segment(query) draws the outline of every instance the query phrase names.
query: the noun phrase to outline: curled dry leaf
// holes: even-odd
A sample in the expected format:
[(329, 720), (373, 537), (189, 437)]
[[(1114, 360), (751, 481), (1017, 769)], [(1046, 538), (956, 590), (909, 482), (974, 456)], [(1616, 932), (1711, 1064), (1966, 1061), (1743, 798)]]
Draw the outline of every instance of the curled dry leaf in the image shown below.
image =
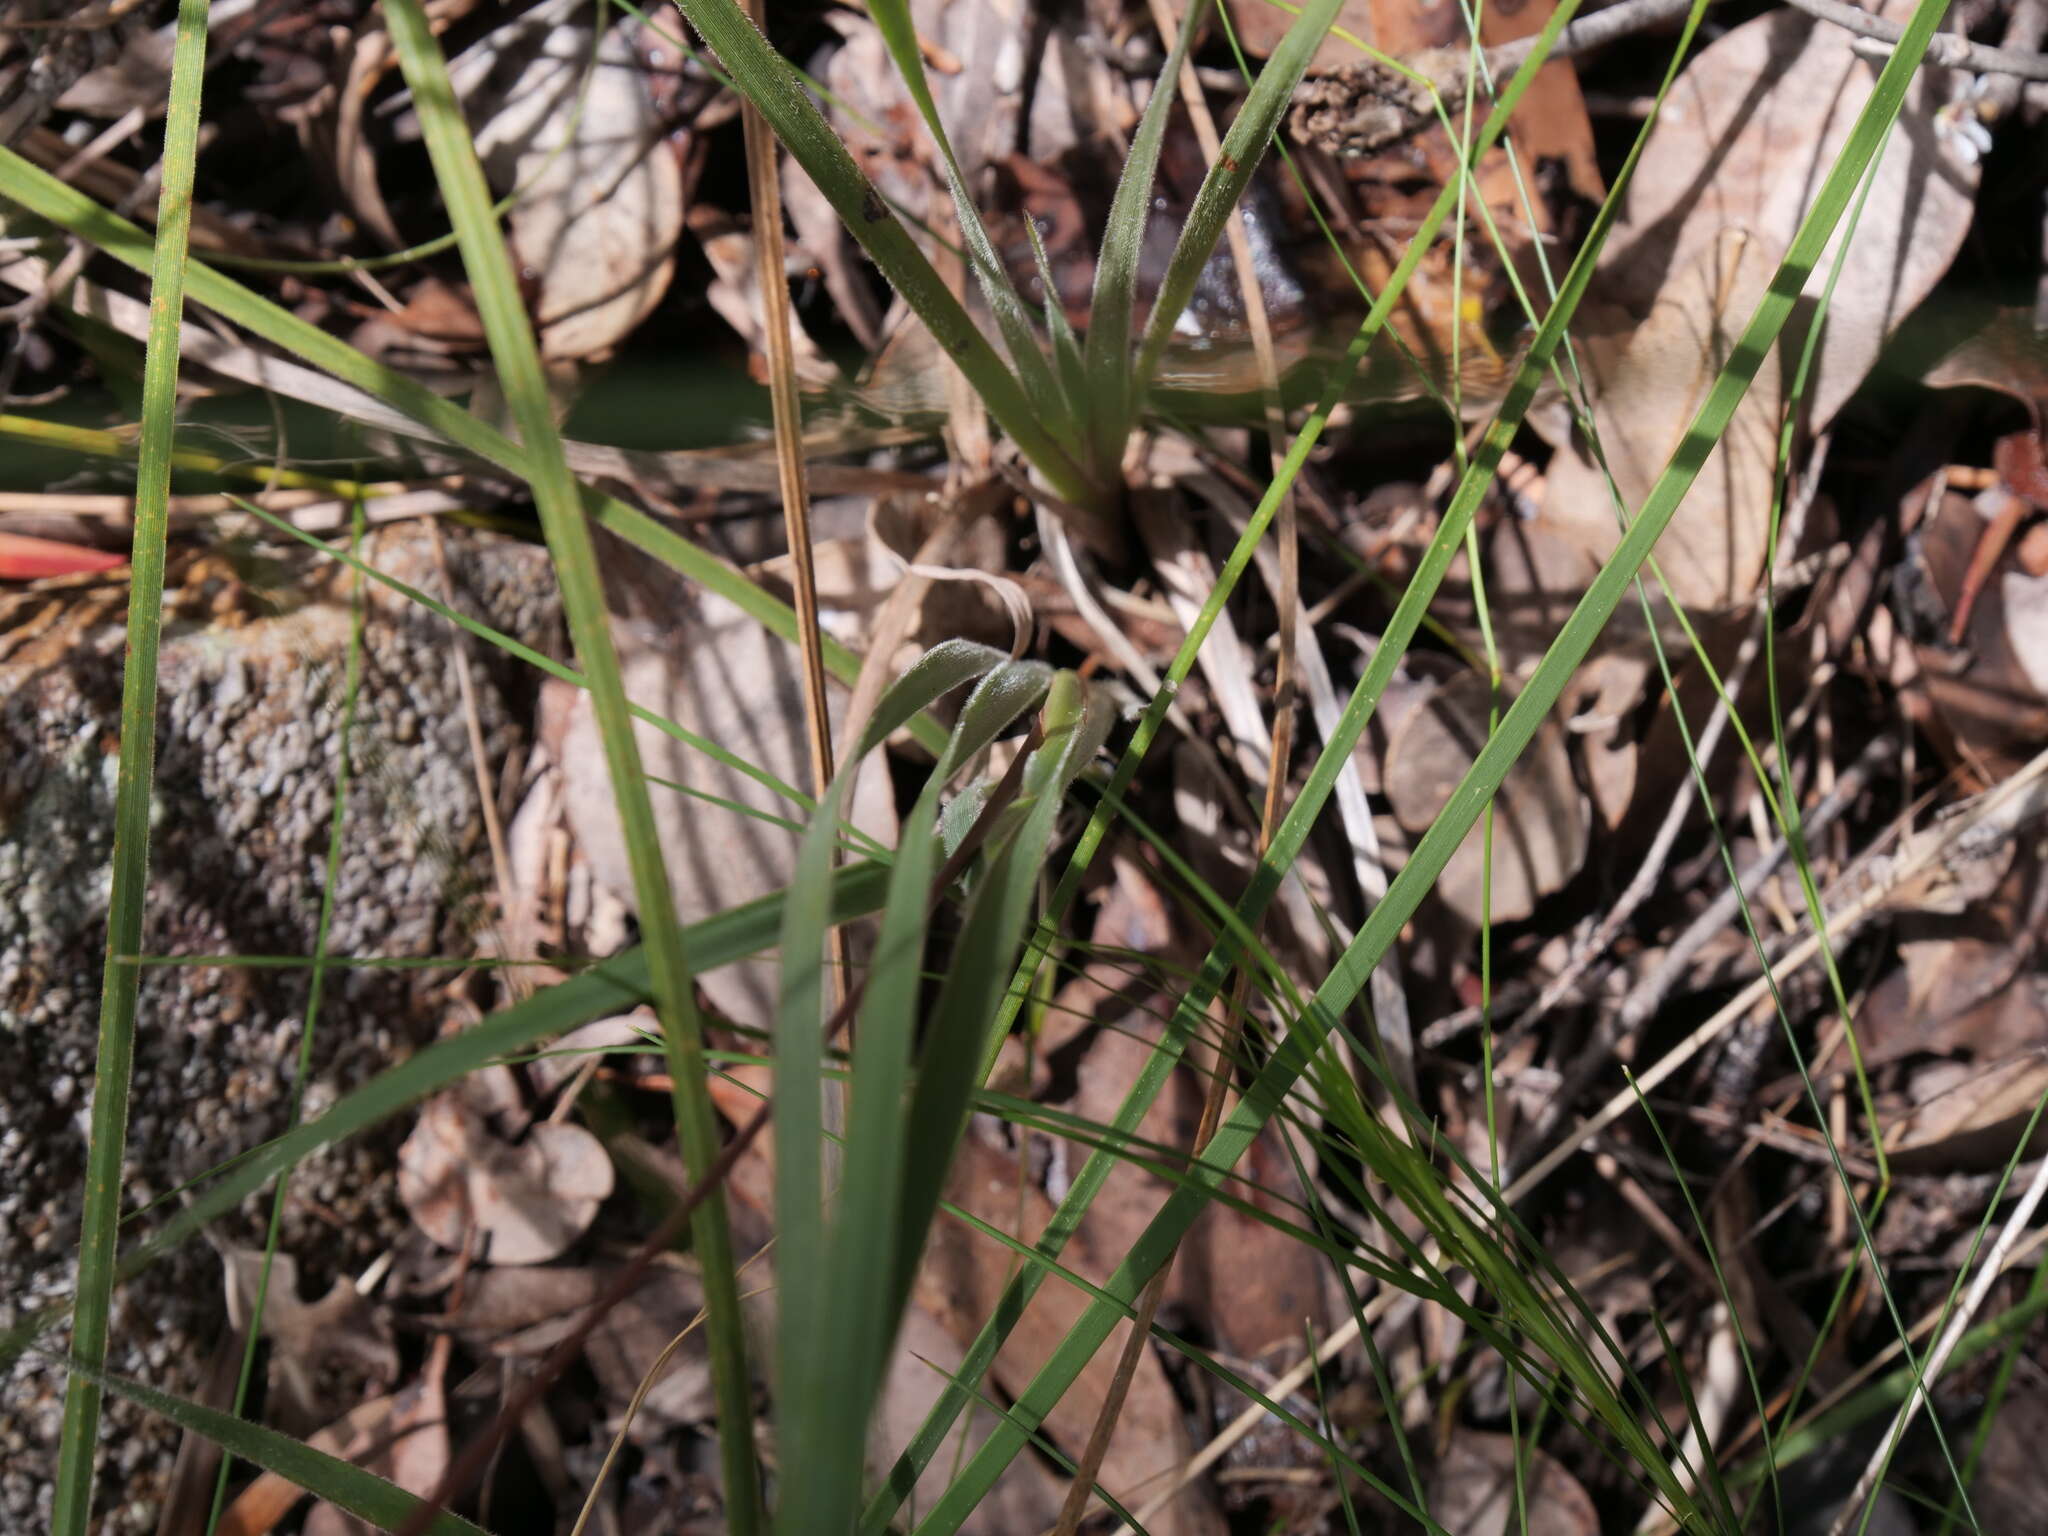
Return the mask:
[[(1494, 802), (1490, 903), (1486, 881), (1485, 820), (1479, 821), (1451, 857), (1436, 885), (1440, 899), (1469, 923), (1518, 921), (1532, 915), (1539, 901), (1560, 889), (1580, 870), (1586, 852), (1590, 818), (1574, 777), (1563, 733), (1554, 719), (1546, 719), (1531, 744), (1505, 776)], [(1428, 689), (1389, 738), (1384, 784), (1399, 832), (1410, 847), (1425, 833), (1473, 762), (1489, 733), (1489, 684), (1479, 674), (1462, 670)], [(1498, 702), (1504, 710), (1512, 699), (1504, 694)]]
[[(1920, 683), (1959, 755), (1981, 764), (1991, 776), (2010, 770), (2031, 755), (2048, 734), (2048, 578), (2028, 574), (2009, 553), (1964, 607), (1965, 597), (1991, 522), (1986, 516), (2007, 493), (1995, 487), (1975, 499), (1948, 492), (1932, 507), (1897, 576), (1925, 630), (1925, 642), (1914, 644)], [(1961, 651), (1947, 643), (1961, 613)]]
[[(270, 1421), (300, 1434), (332, 1418), (346, 1399), (333, 1400), (336, 1384), (349, 1379), (387, 1387), (397, 1379), (400, 1363), (388, 1322), (346, 1278), (337, 1278), (325, 1296), (311, 1304), (300, 1299), (297, 1261), (287, 1252), (273, 1256), (264, 1299), (261, 1334), (272, 1345), (268, 1363)], [(227, 1311), (232, 1328), (246, 1330), (262, 1272), (264, 1252), (250, 1248), (220, 1249), (225, 1272)]]
[(1914, 346), (1901, 334), (1899, 350), (1924, 356), (1939, 351), (1938, 359), (1918, 371), (1922, 383), (1934, 389), (1985, 388), (2005, 394), (2026, 408), (2037, 430), (2043, 425), (2043, 403), (2048, 400), (2048, 335), (2037, 328), (2033, 307), (1972, 306), (1965, 301), (1943, 300), (1927, 305), (1910, 325)]
[(539, 1264), (558, 1256), (584, 1234), (613, 1185), (613, 1169), (601, 1143), (582, 1127), (542, 1122), (517, 1146), (499, 1140), (481, 1118), (449, 1093), (429, 1100), (399, 1153), (398, 1194), (417, 1225), (442, 1248), (460, 1251), (475, 1236), (480, 1254), (496, 1265)]
[[(1511, 1436), (1458, 1431), (1437, 1465), (1429, 1508), (1449, 1536), (1504, 1536), (1511, 1529), (1529, 1536), (1596, 1536), (1601, 1527), (1596, 1511), (1586, 1491), (1559, 1462), (1537, 1447), (1518, 1444)], [(1518, 1487), (1517, 1457), (1526, 1457)]]
[(574, 0), (550, 0), (461, 53), (450, 68), (495, 192), (521, 192), (507, 219), (513, 250), (538, 289), (531, 298), (545, 356), (570, 361), (604, 352), (646, 317), (666, 290), (683, 221), (682, 170), (662, 139), (663, 129), (631, 42), (617, 26), (596, 37)]

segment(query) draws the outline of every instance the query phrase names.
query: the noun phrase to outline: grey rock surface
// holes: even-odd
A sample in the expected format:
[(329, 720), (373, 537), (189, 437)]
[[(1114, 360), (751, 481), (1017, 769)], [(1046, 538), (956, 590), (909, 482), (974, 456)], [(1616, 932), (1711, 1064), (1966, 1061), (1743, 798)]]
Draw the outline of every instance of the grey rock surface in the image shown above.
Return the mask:
[[(119, 588), (12, 595), (0, 609), (0, 1327), (69, 1292), (80, 1210), (108, 885), (125, 613)], [(351, 616), (345, 572), (309, 551), (191, 560), (166, 607), (146, 949), (155, 954), (313, 954), (333, 803)], [(339, 956), (468, 955), (491, 873), (456, 666), (467, 657), (494, 782), (521, 741), (531, 709), (532, 673), (384, 587), (372, 586), (329, 953)], [(305, 968), (152, 967), (143, 980), (125, 1199), (132, 1211), (286, 1128), (310, 975)], [(337, 969), (328, 973), (305, 1102), (309, 1115), (437, 1035), (449, 1018), (444, 970)], [(400, 1125), (307, 1163), (294, 1179), (283, 1238), (313, 1294), (372, 1259), (400, 1225), (389, 1172)], [(196, 1242), (117, 1294), (110, 1368), (173, 1392), (191, 1393), (223, 1333), (221, 1261)], [(455, 607), (542, 649), (560, 653), (558, 602), (544, 550), (514, 541), (451, 528), (445, 536)], [(45, 1525), (63, 1385), (47, 1356), (28, 1355), (0, 1383), (0, 1530)], [(175, 1444), (173, 1430), (112, 1402), (103, 1436), (99, 1523), (110, 1532), (151, 1529)], [(365, 552), (376, 567), (446, 600), (429, 529), (406, 523), (373, 534)], [(268, 1194), (250, 1201), (222, 1237), (260, 1243)], [(41, 1344), (60, 1352), (67, 1335), (54, 1329)]]

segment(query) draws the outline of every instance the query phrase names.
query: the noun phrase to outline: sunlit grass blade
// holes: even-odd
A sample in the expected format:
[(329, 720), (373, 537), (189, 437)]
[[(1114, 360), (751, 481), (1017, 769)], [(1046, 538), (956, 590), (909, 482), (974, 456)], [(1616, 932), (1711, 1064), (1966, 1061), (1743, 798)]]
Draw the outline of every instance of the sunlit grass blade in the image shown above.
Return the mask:
[(164, 137), (157, 233), (150, 269), (151, 312), (144, 367), (142, 432), (138, 460), (114, 815), (114, 844), (73, 1321), (72, 1352), (77, 1364), (66, 1385), (50, 1530), (60, 1536), (83, 1536), (90, 1523), (102, 1389), (98, 1374), (106, 1359), (117, 1264), (124, 1164), (141, 974), (125, 960), (141, 951), (146, 902), (158, 699), (157, 665), (166, 561), (171, 458), (175, 438), (181, 325), (206, 53), (208, 0), (179, 0)]
[[(556, 571), (572, 644), (583, 665), (625, 844), (654, 995), (667, 1049), (674, 1115), (683, 1162), (694, 1181), (708, 1178), (722, 1135), (709, 1094), (703, 1055), (703, 1023), (625, 693), (591, 533), (552, 413), (538, 347), (475, 149), (437, 43), (416, 0), (386, 0), (386, 24), (412, 95), (437, 181), (454, 227), (499, 382), (528, 457), (528, 477)], [(753, 1439), (751, 1383), (724, 1192), (713, 1188), (691, 1216), (692, 1246), (702, 1274), (728, 1524), (740, 1536), (760, 1528), (760, 1494)]]
[[(1782, 328), (1864, 170), (1882, 146), (1943, 8), (1941, 0), (1924, 0), (1882, 73), (1840, 156), (1820, 187), (1767, 292), (1614, 556), (1603, 566), (1540, 665), (1389, 889), (1276, 1053), (1259, 1074), (1197, 1166), (1205, 1182), (1225, 1177), (1311, 1060), (1479, 814), (1558, 697), (1683, 499)], [(1018, 1402), (1021, 1418), (1033, 1425), (1068, 1387), (1114, 1325), (1113, 1309), (1098, 1304), (1085, 1315)], [(1199, 1191), (1178, 1190), (1134, 1245), (1107, 1289), (1126, 1302), (1134, 1296), (1204, 1206)], [(919, 1529), (924, 1536), (954, 1530), (1022, 1444), (1006, 1424), (998, 1428)], [(1466, 479), (1493, 472), (1498, 449), (1474, 464)], [(1531, 353), (1523, 378), (1543, 361)]]

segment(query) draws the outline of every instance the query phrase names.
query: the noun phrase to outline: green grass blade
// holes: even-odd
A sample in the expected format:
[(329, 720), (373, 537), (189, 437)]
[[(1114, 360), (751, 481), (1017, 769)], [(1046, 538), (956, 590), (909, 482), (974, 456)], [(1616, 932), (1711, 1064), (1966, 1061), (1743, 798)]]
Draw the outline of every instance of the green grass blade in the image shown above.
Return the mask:
[(208, 0), (179, 0), (166, 121), (143, 386), (144, 411), (138, 459), (107, 937), (80, 1238), (72, 1351), (79, 1365), (67, 1382), (50, 1530), (58, 1536), (84, 1536), (90, 1521), (102, 1389), (96, 1375), (105, 1362), (116, 1273), (124, 1161), (141, 974), (123, 959), (141, 951), (147, 892), (150, 812), (154, 776), (158, 657), (169, 517), (170, 460), (175, 437), (179, 349), (207, 37)]
[(1028, 391), (1008, 368), (869, 181), (806, 94), (801, 79), (732, 0), (676, 0), (679, 8), (840, 216), (845, 226), (970, 382), (990, 414), (1063, 497), (1085, 504), (1090, 489), (1070, 455), (1039, 418)]
[[(1515, 701), (1430, 829), (1271, 1061), (1266, 1065), (1196, 1165), (1204, 1183), (1220, 1181), (1273, 1114), (1466, 833), (1556, 700), (1682, 500), (1791, 312), (1807, 274), (1817, 262), (1859, 179), (1890, 131), (1910, 78), (1945, 7), (1944, 0), (1922, 0), (1837, 161), (1825, 178), (1769, 289), (1619, 548), (1595, 578), (1524, 692)], [(1097, 1304), (1085, 1315), (1019, 1401), (1020, 1417), (1034, 1426), (1072, 1382), (1116, 1322), (1114, 1309)], [(1106, 1288), (1127, 1303), (1170, 1253), (1206, 1203), (1197, 1189), (1172, 1194)], [(1000, 1425), (918, 1531), (923, 1536), (954, 1530), (1021, 1446), (1012, 1425)]]
[[(1268, 148), (1306, 70), (1341, 8), (1341, 0), (1308, 0), (1271, 54), (1224, 136), (1217, 162), (1210, 167), (1187, 214), (1148, 323), (1134, 378), (1140, 391), (1147, 386), (1230, 216)], [(1427, 247), (1434, 230), (1411, 237), (1411, 250)]]
[(908, 1138), (918, 1157), (907, 1173), (895, 1271), (895, 1292), (899, 1308), (907, 1301), (915, 1267), (979, 1079), (980, 1063), (994, 1036), (990, 1021), (1000, 1020), (1004, 980), (1024, 931), (1043, 859), (1068, 788), (1099, 751), (1115, 718), (1112, 709), (1087, 691), (1074, 674), (1060, 673), (1044, 711), (1044, 739), (1026, 769), (1023, 819), (998, 869), (990, 870), (977, 894), (975, 915), (987, 918), (987, 931), (970, 930), (944, 981), (909, 1114)]
[[(377, 1124), (467, 1074), (599, 1018), (630, 1011), (653, 996), (646, 952), (637, 948), (546, 989), (456, 1035), (446, 1037), (345, 1095), (323, 1115), (245, 1155), (119, 1264), (118, 1279), (128, 1279), (232, 1209), (294, 1163)], [(687, 929), (687, 941), (701, 971), (712, 970), (766, 950), (777, 942), (785, 893), (776, 893), (698, 922)], [(878, 910), (884, 896), (887, 867), (865, 862), (841, 867), (832, 875), (832, 919), (843, 922)], [(0, 1336), (0, 1368), (18, 1358), (38, 1335), (71, 1310), (62, 1303), (31, 1315)]]
[[(527, 450), (457, 405), (200, 262), (190, 262), (185, 277), (188, 298), (371, 397), (395, 414), (380, 423), (450, 444), (525, 480), (532, 478)], [(722, 595), (784, 640), (796, 643), (797, 627), (795, 612), (741, 573), (640, 510), (596, 491), (584, 490), (586, 509), (599, 524), (687, 577)], [(135, 270), (149, 273), (153, 246), (144, 232), (0, 145), (0, 198), (43, 218)], [(825, 663), (836, 678), (850, 685), (858, 676), (861, 659), (828, 637), (824, 642)], [(943, 747), (946, 731), (934, 721), (918, 721), (912, 727), (930, 751)]]
[[(456, 233), (497, 376), (527, 453), (531, 488), (556, 570), (572, 644), (583, 665), (620, 820), (671, 1078), (674, 1116), (683, 1161), (693, 1180), (708, 1177), (722, 1138), (703, 1059), (703, 1022), (624, 688), (592, 536), (553, 416), (538, 347), (478, 158), (437, 43), (417, 0), (385, 0), (386, 25), (412, 94), (432, 165)], [(740, 1536), (752, 1536), (762, 1521), (752, 1425), (752, 1391), (731, 1236), (722, 1189), (713, 1189), (691, 1215), (692, 1246), (702, 1274), (727, 1523)]]
[[(280, 1432), (100, 1370), (89, 1371), (94, 1383), (220, 1446), (231, 1455), (275, 1473), (299, 1487), (382, 1530), (398, 1529), (414, 1516), (422, 1500), (380, 1477)], [(443, 1510), (424, 1528), (432, 1536), (488, 1536), (481, 1527)], [(71, 1361), (73, 1372), (89, 1373), (82, 1361)]]
[[(904, 1097), (924, 978), (921, 962), (940, 847), (936, 833), (939, 796), (956, 771), (1044, 697), (1051, 673), (1042, 663), (1011, 662), (977, 646), (978, 660), (992, 665), (965, 705), (952, 742), (934, 767), (906, 825), (894, 863), (855, 1047), (844, 1182), (829, 1220), (821, 1164), (826, 1141), (820, 1108), (825, 1052), (820, 951), (825, 934), (824, 914), (804, 898), (808, 886), (821, 886), (832, 842), (829, 824), (821, 815), (800, 856), (785, 928), (775, 1076), (779, 1301), (778, 1440), (782, 1456), (804, 1474), (785, 1480), (776, 1527), (785, 1532), (846, 1529), (857, 1507), (869, 1412), (882, 1382), (902, 1305), (891, 1293), (905, 1149)], [(844, 797), (861, 760), (856, 755), (827, 792), (828, 812)], [(871, 747), (883, 738), (871, 730), (864, 745)]]
[[(1057, 941), (1057, 922), (1078, 893), (1083, 875), (1221, 609), (1252, 559), (1253, 552), (1456, 199), (1453, 186), (1439, 196), (1324, 387), (1322, 395), (1219, 574), (1216, 585), (1166, 671), (1165, 687), (1149, 703), (1076, 847), (998, 1015), (998, 1029), (1008, 1029), (1029, 993), (1030, 977)], [(1252, 933), (1331, 793), (1341, 769), (1418, 626), (1485, 486), (1480, 475), (1452, 506), (1397, 608), (1343, 716), (1238, 903), (1232, 933)], [(1135, 1129), (1170, 1074), (1206, 1007), (1241, 959), (1236, 944), (1226, 942), (1213, 951), (1187, 1001), (1166, 1030), (1123, 1101), (1114, 1125), (1125, 1134)], [(863, 1515), (862, 1536), (879, 1536), (971, 1397), (949, 1387), (934, 1406)], [(988, 1367), (1043, 1275), (1028, 1267), (1008, 1286), (996, 1312), (969, 1347), (960, 1375), (973, 1382)], [(1536, 49), (1507, 84), (1477, 137), (1474, 154), (1482, 154), (1497, 141), (1555, 39), (1577, 7), (1568, 0), (1551, 15)], [(1107, 1156), (1088, 1159), (1040, 1239), (1040, 1251), (1057, 1258), (1116, 1163)], [(1532, 399), (1541, 367), (1525, 365), (1519, 394), (1504, 404), (1502, 446)], [(1556, 343), (1572, 306), (1558, 308), (1532, 348), (1532, 358)], [(1612, 211), (1592, 231), (1580, 258), (1588, 275)]]
[(1188, 8), (1134, 135), (1117, 182), (1097, 257), (1085, 342), (1086, 407), (1093, 459), (1098, 473), (1118, 467), (1137, 405), (1137, 377), (1133, 372), (1130, 343), (1139, 264), (1152, 211), (1152, 193), (1166, 128), (1191, 40), (1206, 18), (1209, 0), (1198, 0)]
[(1021, 384), (1046, 425), (1068, 452), (1078, 440), (1073, 403), (1063, 398), (1051, 368), (1034, 334), (1027, 309), (990, 238), (932, 96), (912, 16), (903, 0), (870, 0), (868, 11), (938, 149), (968, 261), (994, 315)]

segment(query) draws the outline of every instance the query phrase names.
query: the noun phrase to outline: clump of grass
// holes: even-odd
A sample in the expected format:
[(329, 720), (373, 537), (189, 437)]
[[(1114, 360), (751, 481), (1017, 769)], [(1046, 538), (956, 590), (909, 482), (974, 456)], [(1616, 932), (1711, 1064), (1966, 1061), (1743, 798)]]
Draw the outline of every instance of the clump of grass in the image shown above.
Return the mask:
[[(129, 1273), (289, 1168), (298, 1157), (400, 1112), (422, 1094), (589, 1019), (652, 999), (662, 1019), (676, 1122), (692, 1177), (715, 1187), (697, 1207), (692, 1245), (706, 1276), (728, 1509), (733, 1528), (761, 1527), (747, 1366), (735, 1272), (713, 1175), (719, 1136), (707, 1092), (692, 972), (779, 943), (784, 967), (774, 1056), (780, 1271), (775, 1407), (784, 1475), (774, 1523), (789, 1532), (885, 1530), (1118, 1162), (1149, 1154), (1132, 1139), (1210, 1005), (1241, 967), (1268, 981), (1283, 1029), (1213, 1140), (1188, 1167), (1153, 1159), (1176, 1188), (1011, 1411), (914, 1528), (938, 1536), (962, 1523), (1211, 1202), (1256, 1137), (1314, 1087), (1320, 1132), (1362, 1161), (1351, 1194), (1367, 1212), (1397, 1201), (1427, 1237), (1368, 1257), (1390, 1290), (1448, 1309), (1539, 1387), (1549, 1408), (1596, 1433), (1647, 1493), (1684, 1528), (1733, 1530), (1741, 1521), (1713, 1470), (1673, 1466), (1651, 1429), (1649, 1389), (1609, 1377), (1618, 1351), (1528, 1232), (1495, 1177), (1433, 1157), (1421, 1112), (1390, 1078), (1381, 1086), (1407, 1122), (1399, 1135), (1328, 1052), (1345, 1014), (1586, 655), (1630, 586), (1791, 314), (1797, 296), (1896, 115), (1940, 14), (1939, 0), (1920, 5), (1785, 259), (1664, 473), (1532, 676), (1353, 943), (1305, 1000), (1255, 936), (1457, 550), (1582, 296), (1636, 156), (1631, 154), (1300, 795), (1047, 1230), (1018, 1256), (1025, 1262), (957, 1375), (883, 1487), (861, 1502), (866, 1429), (960, 1128), (976, 1107), (1024, 1117), (983, 1090), (990, 1063), (1035, 987), (1085, 872), (1155, 739), (1168, 703), (1429, 242), (1468, 193), (1463, 178), (1444, 190), (1295, 438), (1214, 593), (1106, 779), (1091, 772), (1114, 721), (1074, 677), (964, 644), (942, 646), (885, 694), (851, 764), (915, 723), (939, 755), (887, 859), (833, 868), (849, 768), (818, 796), (789, 892), (684, 928), (675, 917), (595, 573), (587, 519), (627, 533), (659, 558), (736, 592), (735, 576), (631, 509), (579, 487), (546, 407), (530, 328), (437, 47), (414, 0), (387, 0), (388, 17), (520, 435), (516, 443), (183, 255), (196, 127), (203, 0), (184, 0), (168, 132), (164, 211), (150, 262), (161, 323), (150, 339), (106, 1019), (56, 1529), (86, 1529), (99, 1393), (118, 1392), (382, 1525), (474, 1528), (272, 1430), (112, 1379), (104, 1371), (108, 1297), (118, 1273)], [(180, 289), (532, 486), (591, 690), (634, 871), (645, 944), (439, 1043), (224, 1171), (118, 1266), (120, 1169), (150, 781), (151, 655), (171, 457)], [(1142, 119), (1105, 229), (1086, 334), (1075, 334), (1047, 285), (1034, 318), (997, 260), (933, 105), (903, 0), (874, 0), (871, 12), (939, 147), (976, 279), (1002, 342), (985, 338), (733, 0), (678, 0), (692, 23), (1055, 493), (1084, 517), (1117, 515), (1123, 454), (1173, 324), (1338, 6), (1312, 0), (1260, 74), (1198, 193), (1147, 325), (1135, 321), (1135, 267), (1169, 103), (1200, 5), (1183, 26)], [(879, 912), (880, 940), (853, 999), (844, 1186), (823, 1180), (826, 1127), (818, 1109), (833, 1050), (822, 957), (828, 929)], [(0, 192), (132, 262), (142, 237), (0, 149)], [(1466, 168), (1496, 142), (1573, 5), (1559, 7), (1535, 49), (1464, 146)], [(1038, 882), (1072, 790), (1085, 774), (1098, 802), (1039, 911)], [(1029, 748), (1006, 776), (948, 794), (1002, 733), (1032, 721)], [(972, 683), (950, 735), (923, 718), (926, 705)], [(960, 906), (935, 988), (933, 912)], [(787, 635), (795, 616), (748, 587), (745, 601)], [(0, 1346), (13, 1357), (55, 1318), (31, 1319)], [(1486, 1306), (1466, 1302), (1454, 1270), (1477, 1277)], [(1326, 1227), (1292, 1229), (1339, 1251)]]

